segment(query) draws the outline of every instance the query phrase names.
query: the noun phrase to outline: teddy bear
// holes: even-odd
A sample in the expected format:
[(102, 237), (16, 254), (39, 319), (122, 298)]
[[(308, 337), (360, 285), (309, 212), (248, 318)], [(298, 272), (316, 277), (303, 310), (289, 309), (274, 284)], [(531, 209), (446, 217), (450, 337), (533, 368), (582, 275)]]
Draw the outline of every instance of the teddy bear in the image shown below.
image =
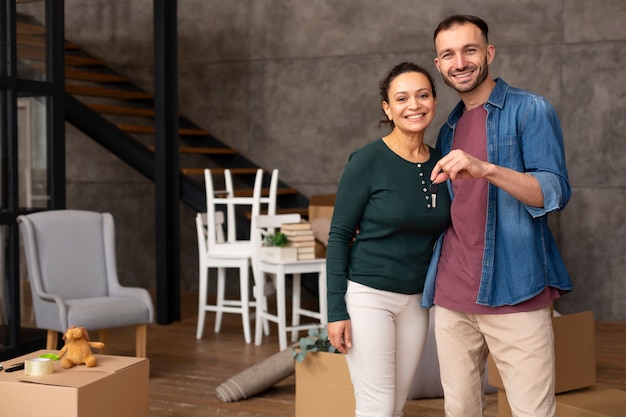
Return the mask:
[(100, 342), (91, 342), (87, 330), (83, 327), (71, 326), (65, 333), (63, 337), (65, 341), (65, 345), (60, 351), (58, 356), (63, 359), (61, 361), (61, 366), (66, 369), (70, 368), (75, 365), (84, 364), (88, 367), (94, 367), (96, 364), (96, 359), (91, 352), (91, 348), (95, 348), (100, 349), (104, 348), (104, 343)]

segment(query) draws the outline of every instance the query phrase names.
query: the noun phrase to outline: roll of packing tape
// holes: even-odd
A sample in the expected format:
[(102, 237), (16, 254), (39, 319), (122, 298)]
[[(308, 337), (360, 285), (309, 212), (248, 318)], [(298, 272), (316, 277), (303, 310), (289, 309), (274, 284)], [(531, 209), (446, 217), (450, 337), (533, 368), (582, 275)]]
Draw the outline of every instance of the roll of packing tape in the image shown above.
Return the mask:
[(48, 375), (54, 373), (54, 365), (52, 360), (48, 358), (34, 358), (25, 360), (25, 374), (33, 376)]

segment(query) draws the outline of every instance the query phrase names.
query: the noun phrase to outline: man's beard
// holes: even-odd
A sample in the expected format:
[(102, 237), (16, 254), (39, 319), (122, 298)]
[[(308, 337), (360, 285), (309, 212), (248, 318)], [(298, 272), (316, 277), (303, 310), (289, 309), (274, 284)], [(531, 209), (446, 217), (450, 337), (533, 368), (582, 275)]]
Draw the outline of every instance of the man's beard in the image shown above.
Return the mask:
[(478, 67), (479, 71), (478, 75), (474, 82), (468, 85), (458, 85), (453, 81), (453, 77), (442, 74), (442, 78), (445, 83), (450, 87), (459, 93), (467, 93), (472, 91), (476, 89), (488, 76), (488, 65), (486, 57), (483, 66)]

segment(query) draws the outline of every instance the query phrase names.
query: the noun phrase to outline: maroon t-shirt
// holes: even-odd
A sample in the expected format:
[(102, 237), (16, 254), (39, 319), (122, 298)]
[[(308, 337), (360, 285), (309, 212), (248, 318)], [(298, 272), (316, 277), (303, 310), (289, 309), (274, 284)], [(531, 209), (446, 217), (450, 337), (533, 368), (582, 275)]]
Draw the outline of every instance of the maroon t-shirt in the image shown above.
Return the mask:
[[(476, 303), (482, 270), (487, 207), (488, 183), (485, 179), (458, 179), (452, 182), (454, 197), (451, 206), (451, 224), (444, 236), (441, 256), (439, 261), (434, 300), (435, 304), (452, 310), (475, 314), (507, 313), (538, 310), (549, 305), (553, 298), (559, 297), (557, 290), (552, 295), (548, 288), (534, 298), (514, 306), (488, 307)], [(459, 149), (481, 160), (487, 161), (486, 136), (486, 122), (487, 112), (482, 105), (463, 113), (457, 124), (452, 149)]]

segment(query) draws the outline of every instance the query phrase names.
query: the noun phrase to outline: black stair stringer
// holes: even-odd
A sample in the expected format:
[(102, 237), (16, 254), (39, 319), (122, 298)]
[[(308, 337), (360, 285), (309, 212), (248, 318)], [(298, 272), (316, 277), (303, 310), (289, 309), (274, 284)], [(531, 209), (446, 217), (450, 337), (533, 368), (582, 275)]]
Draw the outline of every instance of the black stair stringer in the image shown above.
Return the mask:
[[(155, 157), (152, 151), (103, 117), (89, 108), (70, 94), (66, 94), (66, 120), (89, 137), (132, 167), (151, 181), (155, 181)], [(204, 187), (181, 173), (180, 178), (180, 200), (197, 212), (206, 212), (206, 201)]]

